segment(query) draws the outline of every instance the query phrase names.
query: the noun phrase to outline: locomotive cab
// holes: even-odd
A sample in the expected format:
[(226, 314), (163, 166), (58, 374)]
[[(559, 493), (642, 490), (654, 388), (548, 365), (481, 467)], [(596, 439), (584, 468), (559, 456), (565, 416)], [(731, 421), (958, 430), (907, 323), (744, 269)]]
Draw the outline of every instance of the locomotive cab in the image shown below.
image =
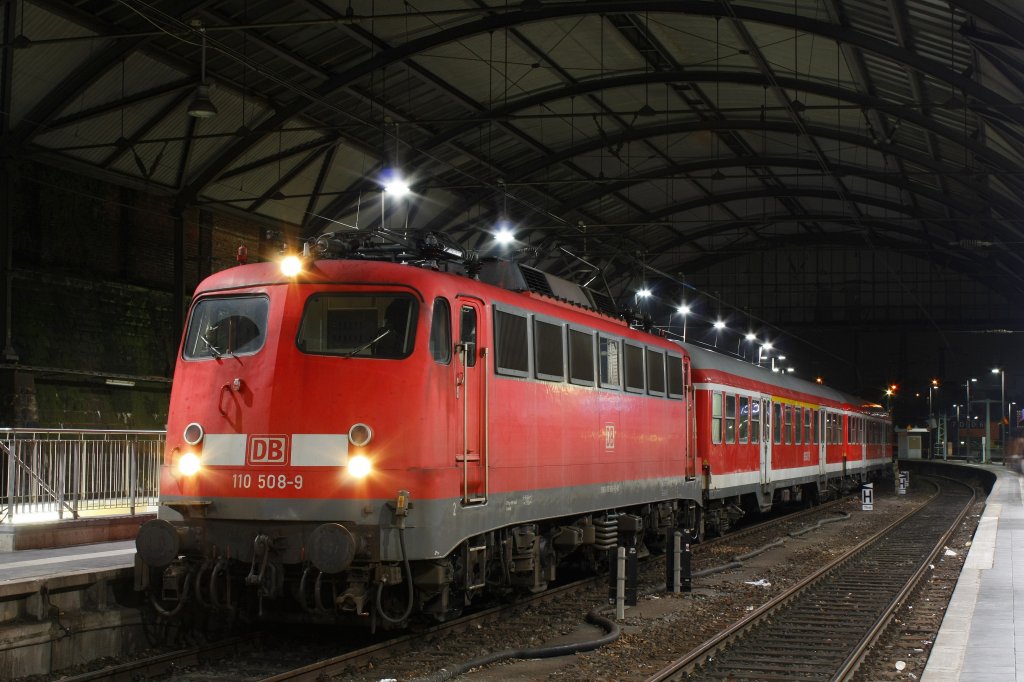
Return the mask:
[(255, 587), (260, 601), (290, 595), (310, 613), (333, 614), (336, 604), (361, 615), (369, 613), (370, 583), (404, 582), (399, 567), (404, 550), (394, 530), (404, 522), (409, 493), (399, 494), (418, 477), (425, 482), (441, 467), (450, 471), (447, 423), (430, 412), (455, 381), (447, 309), (440, 316), (413, 287), (375, 281), (363, 263), (346, 264), (345, 274), (356, 283), (339, 283), (341, 262), (330, 262), (295, 279), (283, 278), (269, 264), (247, 265), (212, 277), (199, 288), (190, 312), (173, 383), (165, 458), (161, 473), (160, 518), (143, 526), (136, 542), (146, 578), (158, 608), (170, 613), (192, 597), (201, 604), (231, 607), (241, 585)]

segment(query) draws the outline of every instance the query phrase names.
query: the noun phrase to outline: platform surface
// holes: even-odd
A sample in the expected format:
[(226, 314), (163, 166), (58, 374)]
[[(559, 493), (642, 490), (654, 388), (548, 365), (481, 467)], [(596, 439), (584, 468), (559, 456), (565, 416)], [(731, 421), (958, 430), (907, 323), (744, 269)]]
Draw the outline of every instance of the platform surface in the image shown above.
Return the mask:
[(990, 494), (962, 571), (921, 679), (925, 682), (973, 681), (982, 682), (1024, 682), (1024, 477), (997, 466), (985, 468), (996, 471), (998, 478)]
[(77, 573), (112, 570), (134, 567), (135, 543), (131, 540), (49, 549), (37, 549), (8, 552), (0, 552), (0, 593), (4, 585), (29, 581), (45, 580), (53, 577)]

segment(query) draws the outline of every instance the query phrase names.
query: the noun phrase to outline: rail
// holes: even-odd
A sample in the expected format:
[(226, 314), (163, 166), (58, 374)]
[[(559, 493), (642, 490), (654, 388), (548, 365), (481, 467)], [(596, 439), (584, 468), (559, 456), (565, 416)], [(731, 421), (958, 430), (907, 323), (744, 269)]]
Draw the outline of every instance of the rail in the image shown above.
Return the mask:
[(157, 504), (159, 468), (164, 446), (165, 432), (156, 430), (85, 430), (0, 428), (0, 523), (11, 524), (18, 520), (53, 520), (117, 514), (136, 514), (139, 510), (148, 511)]

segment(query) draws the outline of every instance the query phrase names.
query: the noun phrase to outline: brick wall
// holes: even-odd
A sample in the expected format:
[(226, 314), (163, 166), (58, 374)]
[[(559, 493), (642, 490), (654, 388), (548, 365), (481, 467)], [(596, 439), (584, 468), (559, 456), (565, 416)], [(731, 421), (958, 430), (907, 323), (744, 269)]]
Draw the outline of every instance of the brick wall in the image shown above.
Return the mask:
[[(23, 164), (15, 175), (13, 252), (12, 341), (20, 365), (28, 368), (0, 381), (0, 426), (32, 426), (78, 428), (164, 428), (170, 384), (178, 346), (173, 308), (175, 223), (172, 198), (115, 185), (50, 166)], [(234, 265), (238, 245), (247, 244), (251, 261), (257, 260), (267, 224), (231, 214), (192, 208), (185, 213), (185, 289), (189, 294), (205, 275)], [(111, 374), (132, 377), (135, 387), (106, 385)]]

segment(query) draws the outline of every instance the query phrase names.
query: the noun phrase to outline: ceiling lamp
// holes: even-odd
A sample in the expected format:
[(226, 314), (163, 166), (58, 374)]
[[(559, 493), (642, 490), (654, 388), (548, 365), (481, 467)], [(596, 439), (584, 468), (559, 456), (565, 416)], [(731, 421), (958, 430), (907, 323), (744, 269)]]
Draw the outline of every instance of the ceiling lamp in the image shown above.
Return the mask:
[(209, 96), (210, 85), (206, 80), (206, 41), (205, 30), (199, 20), (192, 20), (192, 26), (198, 29), (201, 35), (201, 81), (187, 110), (188, 115), (198, 118), (209, 118), (216, 115), (218, 111)]

